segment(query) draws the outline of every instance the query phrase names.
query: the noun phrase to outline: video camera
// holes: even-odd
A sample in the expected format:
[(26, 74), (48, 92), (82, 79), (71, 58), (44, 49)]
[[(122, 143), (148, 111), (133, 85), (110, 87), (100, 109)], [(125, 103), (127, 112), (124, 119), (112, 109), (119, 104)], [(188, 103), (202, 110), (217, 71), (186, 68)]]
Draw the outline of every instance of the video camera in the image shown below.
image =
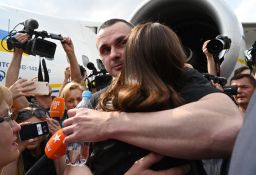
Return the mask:
[(96, 89), (94, 90), (98, 91), (104, 88), (109, 85), (112, 79), (113, 78), (109, 75), (100, 59), (97, 59), (97, 65), (100, 70), (98, 71), (93, 63), (91, 62), (84, 63), (84, 64), (88, 69), (92, 71), (90, 75), (88, 75), (88, 80), (90, 79), (89, 83), (88, 84), (89, 90), (94, 91), (93, 89)]
[(211, 41), (207, 44), (207, 48), (210, 53), (215, 54), (219, 54), (222, 50), (226, 50), (230, 48), (231, 44), (231, 39), (226, 36), (224, 36), (218, 35), (215, 39), (209, 40)]
[(226, 85), (227, 81), (228, 80), (224, 77), (218, 77), (207, 73), (203, 73), (203, 75), (208, 81), (212, 81), (213, 83), (217, 83), (221, 85), (222, 86)]
[[(63, 40), (63, 37), (60, 35), (48, 33), (45, 31), (35, 31), (39, 26), (38, 22), (34, 19), (29, 19), (22, 23), (19, 23), (9, 34), (7, 40), (7, 46), (8, 50), (12, 50), (14, 47), (21, 48), (25, 51), (24, 52), (30, 55), (34, 55), (34, 56), (38, 55), (41, 57), (45, 57), (51, 59), (55, 58), (54, 57), (55, 52), (56, 48), (56, 44), (47, 40), (45, 40), (45, 38), (49, 38), (59, 40)], [(13, 36), (17, 34), (15, 33), (26, 33), (32, 38), (25, 43), (21, 43)], [(16, 27), (20, 24), (24, 25), (24, 27), (22, 31), (14, 32)]]
[(245, 51), (245, 60), (247, 65), (250, 69), (252, 71), (256, 72), (256, 41), (255, 41), (251, 48)]
[(213, 83), (217, 83), (221, 85), (223, 89), (223, 92), (228, 95), (236, 95), (237, 93), (237, 86), (225, 86), (227, 82), (227, 79), (224, 77), (219, 77), (206, 73), (203, 74), (203, 75), (208, 81), (212, 81)]

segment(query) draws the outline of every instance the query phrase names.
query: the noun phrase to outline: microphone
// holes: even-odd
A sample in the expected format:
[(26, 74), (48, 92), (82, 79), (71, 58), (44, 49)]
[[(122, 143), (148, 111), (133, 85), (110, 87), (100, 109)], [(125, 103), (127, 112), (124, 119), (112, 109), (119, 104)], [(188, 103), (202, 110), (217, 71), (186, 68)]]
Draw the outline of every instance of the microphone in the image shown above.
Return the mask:
[(47, 143), (45, 147), (45, 154), (49, 159), (53, 159), (54, 160), (59, 158), (64, 155), (65, 155), (66, 151), (66, 144), (64, 144), (64, 140), (65, 136), (63, 132), (63, 129), (59, 129), (55, 134), (51, 136), (51, 137)]
[(95, 71), (96, 69), (95, 65), (91, 62), (90, 61), (87, 65), (87, 67), (90, 71), (91, 70)]
[(63, 98), (58, 97), (54, 98), (51, 104), (50, 109), (50, 117), (52, 118), (56, 118), (54, 119), (58, 120), (62, 117), (63, 117), (65, 110), (65, 105), (64, 98)]
[(27, 33), (31, 36), (33, 35), (34, 30), (38, 28), (39, 26), (38, 22), (34, 19), (27, 19), (24, 23), (24, 27), (23, 31)]
[(98, 72), (95, 66), (92, 62), (90, 62), (87, 64), (87, 68), (90, 70), (92, 70), (92, 72), (88, 77), (88, 78), (94, 75), (97, 75), (98, 73)]

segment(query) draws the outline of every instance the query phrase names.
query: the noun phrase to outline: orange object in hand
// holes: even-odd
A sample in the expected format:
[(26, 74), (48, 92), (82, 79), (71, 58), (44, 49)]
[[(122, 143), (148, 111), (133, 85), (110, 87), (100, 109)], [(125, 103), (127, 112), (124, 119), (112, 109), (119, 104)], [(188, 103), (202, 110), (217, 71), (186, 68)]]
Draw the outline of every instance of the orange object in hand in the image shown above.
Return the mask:
[(65, 136), (62, 129), (60, 129), (53, 135), (52, 136), (47, 143), (45, 148), (45, 152), (46, 156), (50, 159), (57, 159), (64, 155), (65, 155), (66, 151), (66, 144), (63, 143)]

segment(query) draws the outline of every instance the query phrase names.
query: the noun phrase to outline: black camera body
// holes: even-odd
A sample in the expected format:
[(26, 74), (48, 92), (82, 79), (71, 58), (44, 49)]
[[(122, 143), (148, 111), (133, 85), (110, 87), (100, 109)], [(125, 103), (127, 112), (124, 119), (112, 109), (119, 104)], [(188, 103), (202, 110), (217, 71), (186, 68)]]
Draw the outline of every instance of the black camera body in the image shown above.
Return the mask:
[(208, 81), (212, 81), (213, 83), (217, 83), (221, 85), (222, 86), (226, 85), (227, 81), (228, 80), (224, 77), (220, 77), (216, 76), (206, 73), (203, 74), (203, 75)]
[(45, 31), (35, 31), (35, 29), (37, 29), (39, 25), (37, 21), (33, 19), (29, 19), (22, 23), (24, 26), (23, 30), (18, 32), (19, 33), (26, 33), (32, 38), (25, 43), (20, 43), (14, 36), (13, 38), (13, 33), (10, 32), (9, 36), (7, 40), (7, 46), (8, 50), (12, 50), (15, 47), (23, 49), (24, 52), (30, 55), (34, 55), (34, 56), (38, 55), (41, 57), (45, 57), (53, 60), (56, 49), (56, 44), (47, 40), (44, 39), (46, 38), (50, 38), (58, 40), (63, 40), (63, 36), (54, 34), (49, 34)]
[(238, 86), (224, 86), (223, 89), (225, 94), (230, 95), (228, 96), (237, 95), (238, 94), (237, 87)]
[(230, 96), (232, 95), (236, 95), (238, 93), (237, 90), (237, 86), (225, 86), (227, 83), (227, 79), (224, 77), (220, 77), (212, 75), (207, 73), (203, 73), (203, 75), (208, 81), (212, 81), (212, 82), (220, 84), (222, 86), (223, 90), (224, 93)]
[(207, 45), (208, 52), (212, 53), (213, 54), (217, 54), (221, 52), (222, 50), (229, 49), (231, 45), (231, 39), (226, 36), (223, 36), (219, 35), (214, 39), (210, 40), (210, 41)]

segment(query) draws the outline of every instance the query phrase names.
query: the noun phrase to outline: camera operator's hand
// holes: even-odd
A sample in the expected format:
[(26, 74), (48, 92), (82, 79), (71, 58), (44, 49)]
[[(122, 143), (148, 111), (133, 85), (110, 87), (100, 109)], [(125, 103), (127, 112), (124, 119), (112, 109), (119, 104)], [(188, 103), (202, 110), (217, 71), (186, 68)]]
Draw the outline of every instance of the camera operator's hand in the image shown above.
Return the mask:
[(202, 50), (204, 54), (205, 54), (207, 59), (212, 57), (213, 59), (213, 55), (208, 51), (207, 46), (207, 45), (210, 41), (211, 40), (206, 40), (208, 41), (205, 41), (202, 47)]
[(222, 84), (212, 82), (213, 87), (214, 87), (222, 91), (223, 93), (224, 91), (223, 86), (220, 85)]
[(210, 53), (207, 48), (207, 44), (211, 41), (210, 40), (206, 40), (208, 41), (205, 41), (202, 47), (202, 50), (204, 54), (205, 54), (207, 59), (207, 63), (208, 73), (216, 76), (217, 74), (215, 62), (213, 54)]
[(72, 41), (70, 37), (64, 37), (62, 43), (62, 45), (65, 51), (68, 56), (71, 54), (74, 54), (74, 46)]
[[(27, 42), (29, 40), (30, 36), (28, 34), (24, 33), (18, 33), (15, 37), (15, 38), (19, 43), (23, 44)], [(19, 48), (15, 47), (14, 50), (14, 55), (19, 56), (21, 56), (23, 52), (24, 52), (22, 48)]]
[(18, 42), (22, 43), (22, 44), (27, 42), (30, 37), (28, 34), (24, 33), (18, 33), (15, 37), (15, 38)]

